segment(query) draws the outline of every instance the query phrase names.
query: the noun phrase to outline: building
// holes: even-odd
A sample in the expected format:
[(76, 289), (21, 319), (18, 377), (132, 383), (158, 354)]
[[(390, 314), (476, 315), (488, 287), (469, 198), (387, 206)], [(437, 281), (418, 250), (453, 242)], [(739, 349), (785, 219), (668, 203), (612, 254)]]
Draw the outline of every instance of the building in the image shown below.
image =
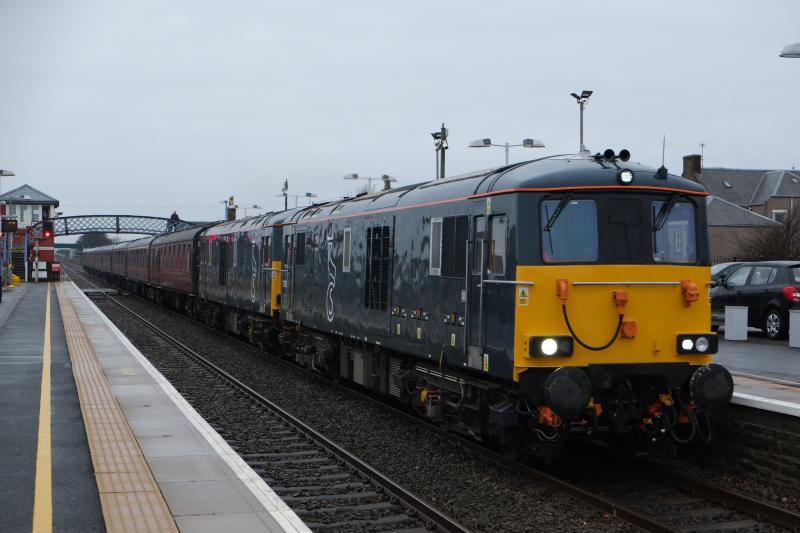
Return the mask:
[(745, 245), (750, 239), (757, 238), (759, 230), (780, 225), (771, 219), (750, 211), (728, 201), (710, 194), (706, 199), (708, 228), (711, 257), (713, 263), (727, 262), (739, 260), (743, 257)]
[[(0, 195), (0, 215), (5, 219), (17, 219), (17, 231), (11, 236), (4, 235), (0, 248), (0, 260), (3, 265), (11, 264), (15, 274), (24, 279), (32, 279), (34, 271), (40, 271), (39, 279), (50, 279), (54, 257), (54, 238), (50, 238), (34, 243), (29, 229), (38, 222), (56, 217), (55, 209), (60, 205), (58, 200), (27, 184), (21, 186)], [(38, 260), (38, 264), (33, 263)]]
[(794, 177), (794, 171), (779, 171), (763, 169), (737, 169), (714, 167), (702, 167), (701, 155), (686, 155), (684, 159), (683, 177), (701, 183), (709, 193), (707, 200), (707, 215), (711, 257), (714, 263), (736, 260), (744, 256), (744, 244), (755, 237), (766, 228), (778, 226), (795, 203), (794, 197), (800, 202), (800, 173)]

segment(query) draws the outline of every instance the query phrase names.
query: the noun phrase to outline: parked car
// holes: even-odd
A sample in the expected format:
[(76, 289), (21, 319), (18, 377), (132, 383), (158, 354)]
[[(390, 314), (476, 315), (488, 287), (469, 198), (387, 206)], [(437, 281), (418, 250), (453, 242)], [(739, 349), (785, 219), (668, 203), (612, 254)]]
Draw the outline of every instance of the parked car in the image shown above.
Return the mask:
[(740, 263), (720, 273), (717, 280), (717, 286), (711, 289), (712, 325), (715, 329), (724, 324), (725, 306), (748, 306), (748, 326), (762, 329), (768, 338), (783, 338), (787, 336), (789, 324), (789, 309), (800, 308), (800, 261), (764, 261)]
[(726, 275), (731, 272), (733, 268), (741, 264), (740, 262), (727, 262), (723, 263), (719, 263), (711, 266), (711, 282), (718, 282), (720, 275)]

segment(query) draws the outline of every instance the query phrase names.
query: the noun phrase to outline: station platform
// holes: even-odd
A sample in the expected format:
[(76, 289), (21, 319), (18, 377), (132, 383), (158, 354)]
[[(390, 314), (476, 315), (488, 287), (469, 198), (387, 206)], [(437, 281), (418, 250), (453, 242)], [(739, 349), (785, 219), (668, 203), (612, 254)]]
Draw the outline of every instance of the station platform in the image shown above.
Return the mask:
[(744, 406), (800, 417), (800, 349), (789, 347), (787, 341), (771, 340), (757, 334), (751, 335), (747, 341), (725, 341), (720, 334), (719, 350), (714, 360), (727, 368), (733, 376), (735, 387), (732, 402)]
[(4, 476), (0, 489), (0, 531), (176, 531), (196, 533), (218, 531), (255, 532), (309, 532), (300, 519), (202, 418), (73, 283), (53, 283), (25, 284), (5, 293), (0, 308), (0, 451), (0, 468)]

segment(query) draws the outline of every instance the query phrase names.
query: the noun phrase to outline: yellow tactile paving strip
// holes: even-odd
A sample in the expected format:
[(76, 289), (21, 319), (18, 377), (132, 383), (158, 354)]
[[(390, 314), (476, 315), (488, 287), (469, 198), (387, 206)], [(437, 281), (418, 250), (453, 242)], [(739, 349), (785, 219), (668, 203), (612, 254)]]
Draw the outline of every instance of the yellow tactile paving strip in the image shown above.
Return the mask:
[(178, 532), (176, 524), (115, 397), (94, 350), (69, 299), (64, 297), (58, 287), (59, 303), (92, 460), (98, 486), (102, 510), (108, 532)]

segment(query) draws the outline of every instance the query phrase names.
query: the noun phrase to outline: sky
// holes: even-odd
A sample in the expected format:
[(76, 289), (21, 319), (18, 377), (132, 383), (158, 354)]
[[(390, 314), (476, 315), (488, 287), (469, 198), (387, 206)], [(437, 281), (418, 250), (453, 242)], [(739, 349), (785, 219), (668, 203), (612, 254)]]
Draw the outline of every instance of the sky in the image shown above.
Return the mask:
[(433, 178), (436, 170), (432, 133), (444, 122), (450, 131), (447, 175), (503, 164), (503, 148), (467, 148), (470, 141), (488, 136), (494, 143), (518, 143), (529, 137), (544, 141), (546, 148), (511, 148), (510, 162), (578, 151), (578, 107), (569, 93), (594, 90), (585, 112), (585, 143), (591, 151), (628, 148), (634, 161), (659, 167), (666, 135), (665, 165), (680, 175), (683, 155), (704, 151), (704, 165), (749, 168), (800, 168), (800, 101), (792, 94), (800, 85), (800, 60), (777, 57), (783, 46), (800, 41), (800, 4), (796, 1), (727, 1), (479, 2), (470, 0), (429, 2), (136, 0), (126, 1), (0, 0), (0, 168), (16, 172), (0, 184), (2, 192), (27, 183), (59, 199), (64, 215), (95, 214), (179, 215), (186, 220), (213, 220), (223, 217), (222, 201), (233, 195), (243, 215), (282, 208), (281, 183), (288, 178), (290, 194), (315, 193), (321, 201), (352, 194), (365, 185), (343, 180), (343, 175), (394, 176), (400, 186)]

